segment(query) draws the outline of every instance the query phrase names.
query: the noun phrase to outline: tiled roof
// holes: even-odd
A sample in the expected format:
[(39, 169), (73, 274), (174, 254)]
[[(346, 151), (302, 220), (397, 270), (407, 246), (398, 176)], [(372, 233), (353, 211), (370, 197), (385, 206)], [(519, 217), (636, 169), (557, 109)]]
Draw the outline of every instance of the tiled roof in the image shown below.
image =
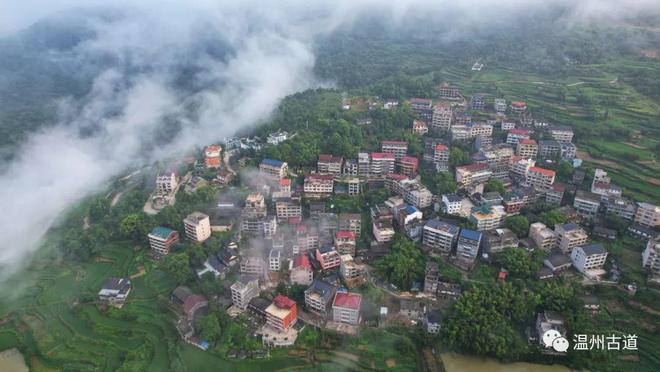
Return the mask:
[(335, 296), (334, 303), (333, 301), (333, 306), (340, 307), (349, 308), (355, 310), (359, 310), (361, 301), (361, 295), (355, 293), (343, 292), (338, 292)]
[(555, 171), (542, 168), (538, 167), (532, 167), (528, 170), (531, 172), (534, 172), (544, 174), (542, 175), (554, 177), (555, 175)]
[(281, 167), (284, 163), (283, 161), (271, 159), (263, 159), (261, 163), (267, 165), (277, 167)]
[(153, 228), (150, 234), (158, 237), (164, 240), (168, 239), (168, 238), (170, 234), (176, 232), (173, 230), (165, 227), (159, 226)]

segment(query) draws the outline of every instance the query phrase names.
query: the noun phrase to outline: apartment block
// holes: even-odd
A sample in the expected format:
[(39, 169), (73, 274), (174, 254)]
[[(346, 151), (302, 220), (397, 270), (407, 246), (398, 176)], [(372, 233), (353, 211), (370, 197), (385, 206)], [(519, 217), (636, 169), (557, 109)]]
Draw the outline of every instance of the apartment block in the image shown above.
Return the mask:
[(245, 275), (241, 275), (235, 283), (230, 287), (232, 296), (232, 301), (233, 305), (243, 310), (247, 309), (249, 302), (255, 297), (259, 296), (260, 290), (258, 280), (256, 277)]
[(187, 216), (184, 220), (184, 226), (185, 232), (187, 239), (197, 242), (202, 242), (208, 239), (211, 235), (211, 231), (210, 220), (209, 216), (203, 213), (199, 212), (193, 212)]
[(179, 234), (177, 231), (165, 227), (159, 226), (152, 229), (152, 231), (148, 234), (148, 238), (150, 245), (152, 251), (156, 257), (161, 257), (166, 255), (170, 253), (172, 246), (180, 241)]
[(585, 245), (588, 239), (588, 235), (581, 227), (574, 223), (571, 222), (563, 224), (557, 224), (555, 227), (555, 233), (557, 236), (557, 244), (563, 253), (570, 254), (575, 247)]
[(440, 220), (436, 218), (437, 219), (432, 219), (426, 222), (423, 229), (422, 243), (424, 247), (428, 248), (431, 252), (439, 254), (450, 254), (458, 238), (459, 231), (459, 227)]
[(384, 140), (382, 142), (381, 151), (384, 153), (389, 153), (395, 156), (396, 161), (400, 161), (407, 153), (408, 144), (406, 141), (402, 141)]

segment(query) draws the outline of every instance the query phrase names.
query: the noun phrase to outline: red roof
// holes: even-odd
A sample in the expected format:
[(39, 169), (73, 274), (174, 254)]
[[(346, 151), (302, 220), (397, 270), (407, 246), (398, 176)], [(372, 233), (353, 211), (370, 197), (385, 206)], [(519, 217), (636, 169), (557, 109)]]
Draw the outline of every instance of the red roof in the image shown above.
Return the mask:
[(339, 163), (343, 160), (342, 159), (341, 157), (337, 157), (329, 154), (322, 154), (320, 155), (319, 156), (319, 161), (322, 162), (328, 162)]
[(511, 157), (511, 162), (514, 162), (512, 163), (518, 162), (518, 161), (523, 159), (523, 157), (521, 156), (515, 155)]
[(389, 159), (393, 160), (395, 159), (395, 155), (391, 153), (375, 152), (371, 154), (372, 159)]
[(206, 298), (200, 295), (195, 294), (190, 296), (184, 301), (183, 308), (186, 313), (190, 313), (194, 308), (196, 306), (201, 303), (206, 302), (208, 302)]
[(609, 189), (610, 187), (610, 183), (604, 182), (597, 182), (594, 184), (594, 188), (601, 189)]
[(445, 151), (450, 149), (445, 145), (441, 144), (437, 144), (435, 148), (436, 151)]
[(407, 142), (405, 141), (386, 140), (383, 140), (382, 143), (384, 145), (406, 145), (407, 147)]
[(387, 179), (398, 181), (409, 178), (407, 176), (396, 173), (388, 173), (386, 176)]
[(505, 280), (505, 279), (507, 275), (507, 273), (503, 271), (500, 271), (498, 275), (498, 279), (501, 280)]
[(286, 186), (291, 184), (291, 180), (287, 178), (282, 178), (281, 180), (280, 178), (279, 184), (282, 186)]
[(294, 258), (293, 263), (293, 267), (295, 268), (301, 266), (302, 266), (309, 269), (311, 268), (311, 265), (308, 256), (303, 254), (304, 255), (299, 255)]
[(309, 174), (305, 176), (305, 181), (310, 180), (314, 180), (329, 181), (333, 180), (334, 176), (332, 175), (331, 175), (310, 174)]
[(546, 176), (550, 176), (554, 177), (555, 175), (555, 171), (542, 168), (538, 167), (530, 167), (529, 171), (531, 172), (535, 172), (540, 173)]
[(461, 169), (471, 171), (476, 171), (483, 170), (488, 168), (488, 165), (484, 163), (472, 163), (474, 164), (470, 164), (462, 166), (457, 167), (457, 169)]
[(333, 306), (348, 308), (355, 310), (359, 310), (361, 301), (361, 295), (355, 293), (341, 292), (337, 292), (334, 299)]
[(565, 190), (565, 186), (562, 184), (560, 183), (556, 183), (552, 185), (552, 189), (558, 192), (562, 192), (562, 194)]
[(418, 120), (414, 120), (413, 123), (413, 127), (418, 128), (427, 127), (427, 123), (424, 121)]
[(521, 144), (531, 145), (535, 145), (536, 143), (536, 141), (532, 139), (522, 139), (518, 142)]
[(511, 101), (511, 106), (520, 108), (525, 107), (526, 107), (526, 103), (523, 101), (513, 101), (512, 103)]
[(205, 152), (219, 152), (221, 149), (222, 148), (218, 145), (210, 145), (205, 148)]
[(206, 166), (219, 166), (221, 162), (221, 159), (218, 157), (207, 157), (206, 156), (205, 161)]
[(289, 309), (295, 306), (296, 302), (283, 295), (279, 294), (273, 299), (273, 304), (279, 308), (282, 308)]
[(432, 102), (432, 100), (431, 99), (421, 98), (411, 98), (410, 101), (412, 103), (418, 103), (431, 104)]
[(529, 130), (521, 128), (514, 128), (510, 130), (509, 129), (508, 133), (513, 134), (523, 135), (527, 135), (531, 132)]
[(404, 156), (401, 161), (404, 163), (412, 163), (416, 165), (418, 165), (419, 161), (416, 157), (410, 156)]
[(296, 216), (294, 217), (289, 217), (288, 219), (288, 223), (292, 225), (296, 225), (301, 223), (301, 218), (300, 216)]
[(335, 235), (335, 237), (339, 239), (344, 238), (356, 239), (355, 238), (355, 233), (351, 231), (345, 230), (339, 230)]

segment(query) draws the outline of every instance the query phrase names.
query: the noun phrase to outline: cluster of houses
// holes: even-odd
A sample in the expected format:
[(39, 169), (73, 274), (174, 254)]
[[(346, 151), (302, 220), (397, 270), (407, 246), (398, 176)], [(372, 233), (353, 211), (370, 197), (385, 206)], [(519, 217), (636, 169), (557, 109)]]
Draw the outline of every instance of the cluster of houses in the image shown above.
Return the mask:
[[(383, 140), (379, 152), (360, 152), (353, 160), (330, 154), (320, 154), (315, 170), (305, 173), (301, 185), (284, 160), (262, 159), (248, 194), (230, 201), (218, 200), (216, 216), (194, 211), (183, 220), (186, 241), (203, 243), (213, 239), (212, 232), (236, 230), (234, 241), (216, 254), (210, 255), (197, 270), (198, 277), (210, 274), (228, 283), (227, 312), (233, 315), (249, 312), (262, 320), (258, 333), (266, 347), (293, 346), (303, 323), (323, 326), (347, 333), (355, 333), (362, 320), (363, 299), (357, 287), (369, 280), (370, 264), (387, 254), (396, 231), (419, 244), (427, 254), (469, 272), (479, 260), (488, 261), (490, 256), (517, 247), (548, 252), (543, 267), (537, 274), (540, 280), (551, 280), (571, 267), (588, 279), (601, 280), (608, 254), (602, 244), (592, 241), (588, 232), (602, 239), (616, 239), (616, 232), (599, 223), (607, 213), (630, 221), (630, 232), (649, 241), (643, 255), (643, 265), (656, 277), (660, 277), (660, 245), (656, 231), (660, 223), (660, 206), (627, 200), (605, 171), (597, 168), (590, 188), (583, 186), (585, 174), (580, 170), (571, 128), (534, 121), (525, 102), (495, 98), (491, 110), (485, 95), (475, 93), (468, 102), (453, 85), (441, 85), (437, 91), (438, 99), (412, 98), (408, 102), (415, 115), (411, 132), (423, 136), (425, 151), (421, 159), (408, 154), (408, 142), (396, 139)], [(428, 260), (423, 284), (415, 283), (417, 293), (401, 300), (399, 315), (413, 322), (422, 322), (429, 333), (438, 333), (443, 318), (437, 308), (461, 296), (461, 284), (441, 281), (436, 261)], [(423, 166), (438, 172), (450, 172), (450, 147), (469, 140), (476, 148), (468, 164), (455, 166), (456, 193), (435, 195), (422, 183), (417, 171)], [(209, 346), (195, 337), (194, 319), (208, 309), (208, 300), (180, 286), (171, 297), (181, 310), (177, 326), (184, 339), (200, 347)], [(505, 218), (520, 214), (540, 202), (557, 209), (569, 220), (551, 227), (533, 220), (527, 237), (520, 237), (505, 226)], [(362, 213), (336, 213), (326, 210), (325, 198), (334, 195), (359, 196), (368, 184), (368, 190), (387, 189), (393, 195), (382, 204), (371, 205)], [(178, 231), (158, 225), (147, 235), (154, 258), (159, 259), (177, 249), (181, 239)], [(99, 293), (99, 300), (121, 307), (132, 287), (129, 278), (112, 278)], [(220, 145), (208, 145), (203, 152), (205, 169), (219, 169), (217, 183), (226, 184), (229, 173), (222, 166)], [(180, 184), (174, 171), (157, 177), (155, 194), (173, 197)], [(283, 295), (268, 296), (277, 283), (304, 286), (304, 304)], [(561, 329), (563, 322), (558, 315), (547, 312), (538, 315), (536, 330)], [(562, 158), (574, 166), (573, 178), (564, 184), (557, 182), (556, 165)], [(484, 192), (486, 182), (499, 179), (508, 191), (502, 194), (496, 191)], [(290, 137), (285, 131), (270, 134), (267, 142), (276, 145)], [(226, 149), (243, 148), (245, 140), (225, 139)], [(400, 106), (398, 100), (386, 100), (382, 107), (387, 110)], [(193, 190), (202, 180), (185, 180)], [(387, 317), (388, 307), (381, 307), (381, 317)], [(250, 142), (251, 151), (259, 144)], [(357, 125), (370, 125), (364, 119)]]

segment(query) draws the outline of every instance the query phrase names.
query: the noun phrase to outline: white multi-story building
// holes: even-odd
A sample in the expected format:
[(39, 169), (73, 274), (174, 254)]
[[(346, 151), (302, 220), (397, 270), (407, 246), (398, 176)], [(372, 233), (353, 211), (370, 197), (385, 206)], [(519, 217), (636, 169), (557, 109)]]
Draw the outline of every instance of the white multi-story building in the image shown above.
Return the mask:
[(372, 226), (372, 230), (375, 240), (379, 242), (379, 243), (383, 243), (388, 242), (392, 240), (395, 233), (393, 226), (391, 221), (378, 220), (373, 222)]
[(429, 132), (428, 126), (426, 122), (421, 120), (414, 120), (412, 126), (412, 131), (414, 134), (423, 135)]
[(406, 141), (402, 141), (384, 140), (382, 143), (381, 151), (384, 153), (394, 154), (396, 160), (399, 161), (405, 156), (407, 152), (408, 144)]
[(373, 177), (383, 177), (389, 173), (393, 173), (395, 168), (395, 155), (392, 153), (371, 153), (370, 159), (371, 159), (369, 166), (369, 175)]
[(660, 226), (660, 206), (659, 206), (644, 202), (638, 202), (637, 205), (637, 212), (636, 210), (634, 221), (640, 225), (652, 228)]
[(536, 158), (538, 153), (538, 145), (536, 141), (532, 139), (520, 139), (517, 144), (516, 154), (524, 158)]
[(484, 183), (492, 176), (492, 172), (489, 168), (487, 164), (481, 163), (475, 163), (467, 165), (456, 167), (456, 181), (459, 185), (464, 186), (468, 186), (472, 184)]
[(555, 227), (555, 233), (557, 236), (557, 244), (564, 254), (570, 254), (575, 247), (585, 245), (588, 239), (588, 235), (581, 227), (574, 223), (571, 222), (563, 224), (557, 224)]
[(462, 205), (462, 199), (458, 195), (454, 194), (442, 194), (442, 202), (444, 206), (444, 209), (447, 214), (454, 215), (459, 215), (461, 211)]
[(272, 271), (279, 271), (281, 268), (281, 260), (282, 260), (281, 256), (281, 251), (278, 249), (271, 249), (269, 253), (269, 270)]
[(544, 224), (540, 222), (537, 222), (530, 225), (529, 232), (529, 236), (535, 243), (537, 247), (545, 251), (549, 251), (555, 247), (557, 242), (557, 236), (554, 231), (550, 229)]
[(585, 218), (590, 219), (596, 216), (598, 212), (599, 207), (601, 203), (601, 199), (599, 195), (584, 191), (578, 190), (575, 196), (573, 205), (576, 210), (578, 214)]
[(232, 301), (233, 305), (243, 310), (247, 309), (248, 305), (251, 300), (259, 295), (260, 291), (259, 287), (258, 278), (250, 276), (245, 275), (241, 275), (235, 283), (230, 287), (232, 296)]
[(199, 212), (193, 212), (186, 217), (183, 222), (184, 222), (185, 233), (187, 238), (192, 241), (198, 242), (202, 242), (208, 239), (211, 235), (211, 231), (210, 220), (209, 216), (203, 213)]
[(409, 204), (411, 204), (421, 209), (428, 207), (432, 204), (432, 200), (433, 196), (431, 192), (417, 180), (412, 180), (406, 178), (393, 183), (393, 192), (399, 195)]
[(267, 138), (267, 143), (274, 145), (277, 145), (282, 142), (286, 141), (289, 137), (289, 136), (288, 132), (284, 131), (279, 131), (271, 133), (270, 133)]
[(245, 274), (256, 276), (260, 276), (265, 275), (267, 271), (267, 267), (266, 263), (262, 257), (252, 256), (246, 256), (241, 259), (240, 266), (240, 273)]
[(608, 253), (601, 244), (591, 244), (584, 246), (579, 246), (574, 248), (571, 254), (571, 260), (574, 267), (580, 272), (588, 275), (590, 271), (602, 269), (607, 257)]
[(507, 109), (506, 101), (505, 99), (497, 98), (495, 99), (494, 100), (494, 105), (493, 107), (496, 112), (501, 113), (505, 113)]
[(161, 226), (157, 226), (148, 234), (148, 238), (151, 249), (156, 257), (161, 257), (166, 255), (170, 253), (171, 248), (174, 244), (179, 243), (179, 234), (177, 231)]
[(335, 292), (335, 288), (330, 284), (321, 280), (313, 280), (308, 288), (304, 292), (305, 300), (305, 304), (308, 310), (323, 316), (325, 316), (330, 308)]
[(318, 173), (323, 174), (331, 174), (337, 176), (341, 175), (342, 169), (343, 159), (344, 158), (327, 154), (320, 154), (317, 164), (317, 169)]
[(265, 178), (278, 181), (281, 179), (286, 177), (288, 170), (288, 163), (279, 160), (269, 159), (263, 159), (259, 167), (260, 173)]
[(296, 284), (307, 285), (311, 284), (313, 279), (313, 272), (310, 261), (306, 254), (297, 255), (291, 262), (290, 267), (290, 280), (292, 284)]
[(173, 192), (177, 188), (178, 184), (176, 173), (172, 171), (164, 172), (159, 174), (156, 179), (156, 184), (155, 195), (167, 195)]
[(554, 140), (555, 140), (559, 142), (572, 142), (572, 139), (574, 135), (572, 128), (556, 126), (550, 128), (550, 133)]
[(518, 180), (525, 180), (527, 177), (527, 173), (529, 169), (535, 166), (535, 161), (530, 158), (525, 159), (525, 158), (514, 157), (511, 159), (512, 163), (510, 167), (510, 173), (512, 177)]
[(473, 208), (469, 218), (476, 226), (477, 231), (482, 231), (491, 230), (499, 227), (500, 226), (505, 215), (504, 208), (503, 206), (492, 206), (484, 205), (486, 206), (475, 207)]
[(445, 254), (449, 254), (457, 240), (459, 231), (459, 227), (436, 219), (431, 219), (424, 225), (422, 241), (423, 246), (429, 249), (434, 253)]
[(657, 237), (653, 239), (649, 239), (645, 249), (642, 254), (642, 266), (652, 272), (656, 275), (660, 275), (660, 238)]
[(333, 313), (333, 321), (337, 322), (346, 323), (354, 325), (358, 325), (360, 321), (360, 315), (361, 295), (357, 293), (345, 292), (336, 292), (332, 305)]
[(440, 172), (444, 172), (449, 170), (449, 156), (450, 152), (448, 147), (442, 144), (437, 144), (434, 149), (433, 158), (433, 162), (435, 166), (436, 171)]
[(436, 104), (433, 108), (432, 124), (432, 128), (436, 130), (449, 130), (451, 126), (452, 120), (452, 110), (451, 105), (447, 104)]
[(327, 196), (332, 194), (334, 189), (334, 183), (332, 175), (310, 174), (305, 176), (304, 183), (304, 191), (307, 197), (318, 197)]
[(516, 128), (509, 130), (507, 136), (507, 140), (506, 142), (510, 144), (517, 145), (520, 140), (525, 139), (529, 139), (530, 137), (531, 132), (529, 130), (521, 128)]
[(355, 284), (363, 279), (364, 270), (364, 266), (359, 264), (355, 262), (352, 255), (346, 254), (341, 256), (340, 271), (340, 275), (343, 280), (352, 288)]
[(554, 182), (555, 178), (555, 171), (537, 167), (531, 167), (528, 171), (526, 177), (526, 183), (531, 186), (538, 191), (542, 191), (546, 190), (550, 188)]

